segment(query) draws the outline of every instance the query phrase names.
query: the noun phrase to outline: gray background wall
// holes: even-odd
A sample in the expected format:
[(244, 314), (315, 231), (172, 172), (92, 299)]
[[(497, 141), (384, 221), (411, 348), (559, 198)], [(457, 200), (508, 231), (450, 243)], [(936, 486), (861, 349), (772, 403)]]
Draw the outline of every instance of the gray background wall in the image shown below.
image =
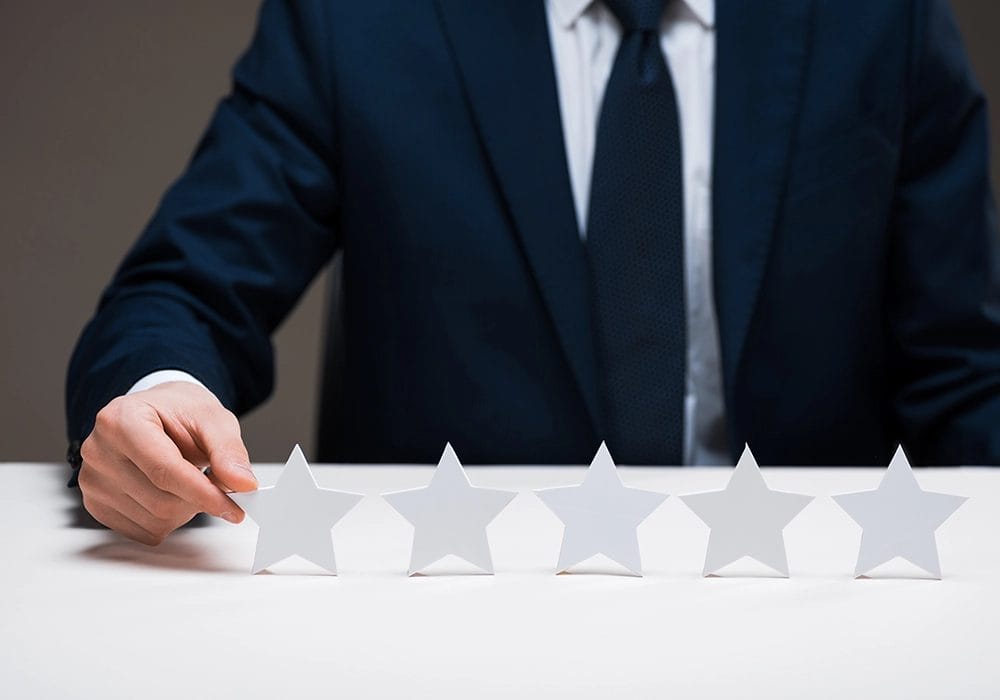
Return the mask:
[[(182, 169), (218, 98), (227, 90), (229, 68), (250, 37), (258, 3), (252, 0), (0, 0), (0, 330), (0, 461), (61, 460), (64, 447), (62, 390), (68, 355), (101, 290), (129, 244), (150, 215), (163, 191)], [(244, 434), (254, 460), (283, 460), (292, 442), (313, 446), (324, 288), (321, 278), (276, 336), (278, 389), (270, 402), (244, 420)], [(1000, 4), (989, 0), (954, 0), (978, 75), (1000, 114), (1000, 45), (994, 40), (1000, 25)], [(1000, 141), (1000, 119), (993, 118), (994, 143)], [(1000, 157), (994, 152), (994, 173), (1000, 173)]]

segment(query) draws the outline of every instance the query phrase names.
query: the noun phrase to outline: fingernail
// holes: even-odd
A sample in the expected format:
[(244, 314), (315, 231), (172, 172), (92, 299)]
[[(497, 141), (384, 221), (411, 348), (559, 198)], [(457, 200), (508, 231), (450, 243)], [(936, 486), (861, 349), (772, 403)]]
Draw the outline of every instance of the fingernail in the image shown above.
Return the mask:
[(221, 517), (231, 523), (236, 524), (240, 523), (239, 514), (234, 511), (227, 511), (223, 513), (222, 512)]
[(244, 471), (252, 480), (256, 485), (257, 479), (255, 475), (250, 466), (242, 463), (237, 463), (233, 465), (236, 469)]

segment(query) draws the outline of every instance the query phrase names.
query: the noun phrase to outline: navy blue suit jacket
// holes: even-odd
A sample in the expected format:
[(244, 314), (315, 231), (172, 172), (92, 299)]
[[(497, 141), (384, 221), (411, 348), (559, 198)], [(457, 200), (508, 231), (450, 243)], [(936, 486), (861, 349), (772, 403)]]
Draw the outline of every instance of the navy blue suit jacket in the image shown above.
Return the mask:
[[(266, 0), (254, 42), (235, 68), (233, 93), (222, 102), (188, 169), (169, 193), (113, 280), (71, 361), (67, 394), (70, 439), (85, 438), (100, 407), (149, 371), (178, 367), (200, 378), (233, 412), (245, 412), (268, 397), (274, 377), (270, 336), (335, 250), (343, 250), (343, 374), (339, 391), (326, 394), (323, 460), (434, 462), (448, 439), (469, 462), (584, 463), (602, 438), (585, 260), (572, 204), (543, 0)], [(763, 464), (885, 464), (900, 441), (917, 463), (1000, 463), (1000, 306), (998, 302), (998, 235), (989, 181), (986, 107), (968, 66), (951, 12), (944, 0), (718, 0), (714, 192), (714, 268), (726, 405), (733, 456), (748, 440)]]

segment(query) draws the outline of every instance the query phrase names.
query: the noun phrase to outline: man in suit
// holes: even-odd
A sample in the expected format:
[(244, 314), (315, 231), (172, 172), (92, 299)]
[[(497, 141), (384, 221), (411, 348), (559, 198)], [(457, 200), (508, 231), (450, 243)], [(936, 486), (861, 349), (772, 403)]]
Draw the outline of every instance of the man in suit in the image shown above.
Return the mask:
[(79, 475), (85, 506), (98, 520), (138, 540), (155, 544), (200, 510), (238, 522), (243, 514), (223, 492), (256, 487), (235, 416), (262, 402), (273, 388), (270, 335), (335, 251), (343, 251), (343, 362), (337, 390), (324, 392), (321, 460), (432, 462), (448, 439), (469, 462), (585, 463), (603, 438), (623, 464), (729, 464), (747, 441), (764, 464), (885, 464), (900, 441), (918, 463), (1000, 463), (1000, 322), (997, 231), (988, 171), (987, 114), (945, 0), (509, 0), (366, 0), (266, 0), (254, 42), (235, 68), (233, 92), (221, 104), (196, 154), (115, 276), (73, 355), (67, 389), (69, 436), (83, 447)]

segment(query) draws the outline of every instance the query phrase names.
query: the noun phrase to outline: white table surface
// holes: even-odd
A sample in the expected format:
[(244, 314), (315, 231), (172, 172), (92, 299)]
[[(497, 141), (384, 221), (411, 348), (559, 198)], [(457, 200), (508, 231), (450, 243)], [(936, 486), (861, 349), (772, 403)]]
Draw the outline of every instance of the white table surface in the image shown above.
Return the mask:
[[(562, 533), (559, 521), (530, 493), (521, 493), (489, 528), (497, 574), (471, 576), (469, 567), (445, 560), (434, 575), (406, 577), (412, 528), (379, 498), (367, 498), (333, 530), (340, 576), (323, 575), (307, 563), (291, 559), (269, 574), (249, 575), (257, 530), (255, 524), (190, 526), (154, 550), (81, 523), (76, 492), (64, 488), (67, 467), (0, 463), (0, 698), (279, 697), (625, 698), (758, 697), (1000, 698), (1000, 471), (965, 469), (917, 471), (923, 488), (973, 496), (937, 533), (945, 580), (929, 580), (903, 562), (888, 565), (872, 580), (851, 578), (861, 531), (827, 496), (877, 486), (880, 470), (764, 469), (771, 487), (819, 496), (785, 531), (792, 578), (773, 578), (750, 561), (734, 564), (729, 577), (701, 578), (708, 529), (673, 496), (639, 528), (645, 578), (628, 577), (598, 558), (573, 575), (553, 575)], [(425, 485), (429, 467), (316, 467), (320, 485), (372, 494)], [(674, 495), (724, 487), (729, 470), (621, 468), (626, 484)], [(471, 467), (473, 484), (524, 491), (579, 482), (583, 468)], [(261, 483), (274, 483), (277, 467), (258, 466)]]

